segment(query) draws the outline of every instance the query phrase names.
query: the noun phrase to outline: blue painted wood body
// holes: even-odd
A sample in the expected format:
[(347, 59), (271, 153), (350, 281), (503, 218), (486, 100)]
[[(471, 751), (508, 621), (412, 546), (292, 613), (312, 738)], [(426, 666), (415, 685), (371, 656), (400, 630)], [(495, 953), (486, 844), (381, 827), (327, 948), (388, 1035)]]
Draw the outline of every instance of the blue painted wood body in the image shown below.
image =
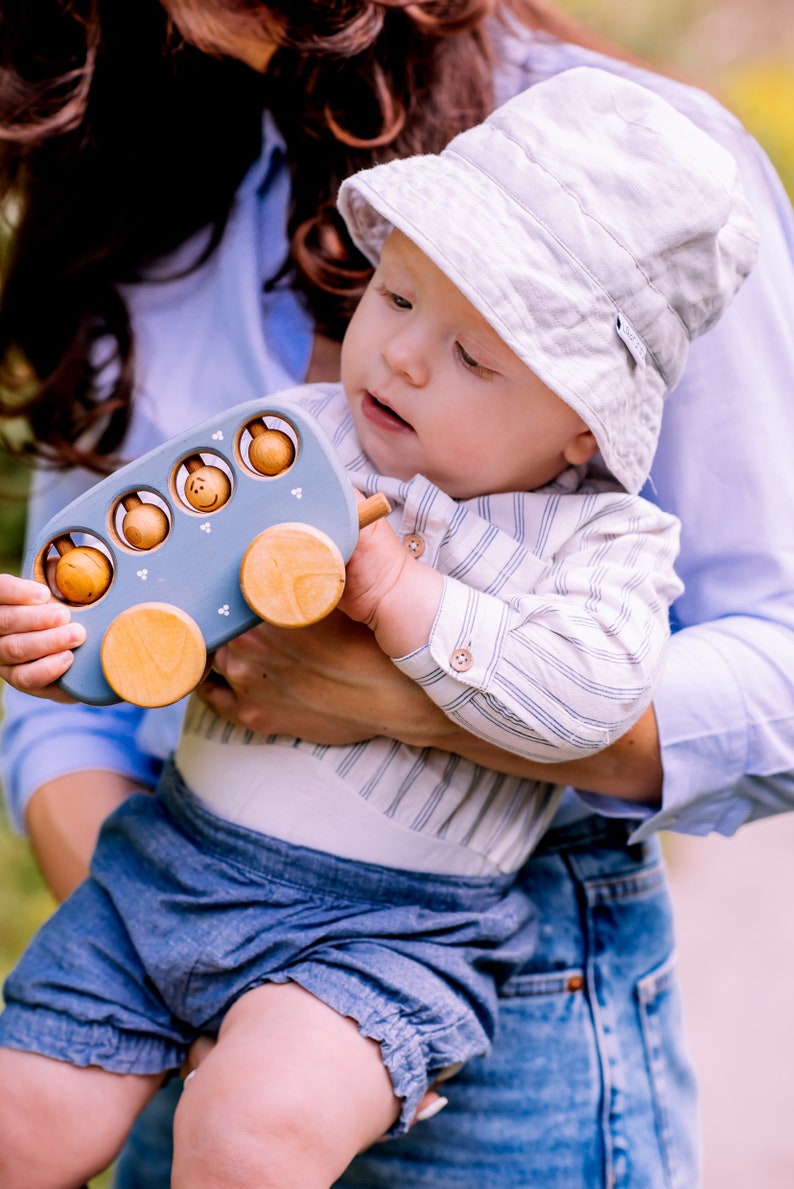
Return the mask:
[[(142, 602), (174, 604), (189, 614), (201, 628), (209, 652), (260, 622), (242, 597), (239, 581), (240, 563), (249, 544), (262, 530), (284, 522), (308, 523), (329, 535), (347, 562), (359, 537), (356, 498), (346, 473), (327, 438), (308, 414), (286, 401), (264, 399), (238, 405), (190, 429), (124, 467), (81, 496), (44, 526), (28, 550), (24, 565), (25, 576), (42, 578), (44, 556), (52, 540), (67, 533), (79, 544), (84, 533), (102, 542), (112, 561), (114, 573), (109, 590), (93, 605), (71, 607), (73, 619), (84, 623), (87, 641), (75, 651), (75, 662), (58, 684), (77, 700), (98, 706), (120, 701), (104, 678), (99, 653), (106, 629), (120, 612)], [(277, 418), (291, 425), (297, 442), (296, 459), (286, 471), (272, 478), (256, 474), (247, 465), (239, 443), (245, 425), (262, 416)], [(184, 458), (197, 453), (211, 464), (210, 454), (226, 463), (232, 478), (232, 496), (224, 506), (210, 514), (189, 508), (181, 499), (173, 478)], [(171, 524), (167, 540), (150, 550), (133, 550), (117, 530), (114, 512), (123, 496), (141, 491), (155, 493), (166, 503)]]

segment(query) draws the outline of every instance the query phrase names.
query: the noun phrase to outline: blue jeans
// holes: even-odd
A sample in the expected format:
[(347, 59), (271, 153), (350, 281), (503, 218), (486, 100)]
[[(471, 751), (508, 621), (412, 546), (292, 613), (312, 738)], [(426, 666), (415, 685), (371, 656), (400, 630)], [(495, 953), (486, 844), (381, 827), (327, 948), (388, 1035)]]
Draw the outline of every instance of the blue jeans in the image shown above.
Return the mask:
[[(540, 917), (539, 945), (531, 962), (504, 986), (497, 1037), (490, 1057), (471, 1062), (443, 1088), (450, 1104), (436, 1118), (418, 1125), (405, 1137), (377, 1145), (353, 1162), (335, 1189), (536, 1189), (696, 1189), (699, 1169), (698, 1126), (694, 1079), (684, 1044), (678, 987), (675, 979), (671, 911), (657, 842), (628, 847), (624, 825), (595, 817), (547, 836), (525, 868), (524, 878)], [(179, 1087), (177, 1082), (165, 1090), (139, 1122), (119, 1165), (116, 1189), (167, 1189), (171, 1114)]]

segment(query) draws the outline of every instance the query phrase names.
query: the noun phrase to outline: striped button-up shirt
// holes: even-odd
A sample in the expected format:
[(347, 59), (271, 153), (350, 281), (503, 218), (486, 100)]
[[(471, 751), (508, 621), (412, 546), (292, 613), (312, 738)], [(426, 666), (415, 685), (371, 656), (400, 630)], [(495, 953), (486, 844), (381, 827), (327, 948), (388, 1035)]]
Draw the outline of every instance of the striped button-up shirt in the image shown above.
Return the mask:
[[(641, 498), (625, 494), (611, 478), (569, 470), (544, 489), (455, 501), (419, 474), (407, 482), (376, 474), (360, 448), (340, 385), (315, 385), (286, 393), (315, 416), (332, 441), (356, 486), (366, 494), (382, 490), (392, 502), (391, 524), (417, 558), (445, 575), (442, 601), (426, 646), (396, 661), (455, 722), (504, 749), (541, 762), (575, 758), (601, 749), (625, 732), (650, 703), (660, 674), (669, 633), (668, 608), (682, 588), (673, 570), (678, 540), (678, 521)], [(287, 840), (386, 865), (466, 873), (516, 870), (548, 823), (561, 792), (550, 784), (500, 774), (449, 754), (410, 747), (381, 737), (349, 747), (325, 747), (280, 737), (265, 738), (217, 720), (203, 705), (191, 705), (177, 759), (187, 781), (215, 812)]]

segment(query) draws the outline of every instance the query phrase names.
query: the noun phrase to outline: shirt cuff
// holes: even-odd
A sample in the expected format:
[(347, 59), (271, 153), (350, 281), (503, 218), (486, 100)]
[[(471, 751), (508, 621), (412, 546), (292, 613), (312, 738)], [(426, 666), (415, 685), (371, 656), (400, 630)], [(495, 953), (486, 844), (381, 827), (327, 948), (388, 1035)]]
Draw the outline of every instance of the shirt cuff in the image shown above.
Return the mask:
[(644, 820), (634, 837), (637, 842), (662, 829), (702, 836), (714, 831), (731, 836), (748, 817), (749, 808), (744, 798), (736, 796), (736, 788), (747, 768), (747, 711), (740, 685), (724, 655), (724, 640), (712, 639), (702, 628), (678, 632), (672, 639), (662, 681), (653, 700), (660, 740), (664, 775), (662, 807)]
[(493, 669), (501, 652), (503, 639), (507, 630), (509, 610), (502, 600), (482, 594), (449, 577), (445, 577), (441, 601), (427, 646), (394, 661), (398, 668), (423, 687), (436, 704), (446, 711), (450, 711), (478, 692), (487, 692)]

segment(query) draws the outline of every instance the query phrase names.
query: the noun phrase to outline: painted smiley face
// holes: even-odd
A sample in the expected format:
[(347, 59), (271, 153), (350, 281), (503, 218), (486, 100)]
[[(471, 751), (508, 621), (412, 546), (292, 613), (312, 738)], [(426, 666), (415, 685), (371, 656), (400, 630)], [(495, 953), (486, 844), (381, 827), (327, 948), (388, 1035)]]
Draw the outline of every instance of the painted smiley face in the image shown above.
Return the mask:
[(223, 506), (228, 500), (231, 494), (231, 484), (227, 476), (220, 468), (212, 466), (204, 466), (191, 473), (185, 483), (185, 498), (192, 507), (202, 512), (212, 512)]

